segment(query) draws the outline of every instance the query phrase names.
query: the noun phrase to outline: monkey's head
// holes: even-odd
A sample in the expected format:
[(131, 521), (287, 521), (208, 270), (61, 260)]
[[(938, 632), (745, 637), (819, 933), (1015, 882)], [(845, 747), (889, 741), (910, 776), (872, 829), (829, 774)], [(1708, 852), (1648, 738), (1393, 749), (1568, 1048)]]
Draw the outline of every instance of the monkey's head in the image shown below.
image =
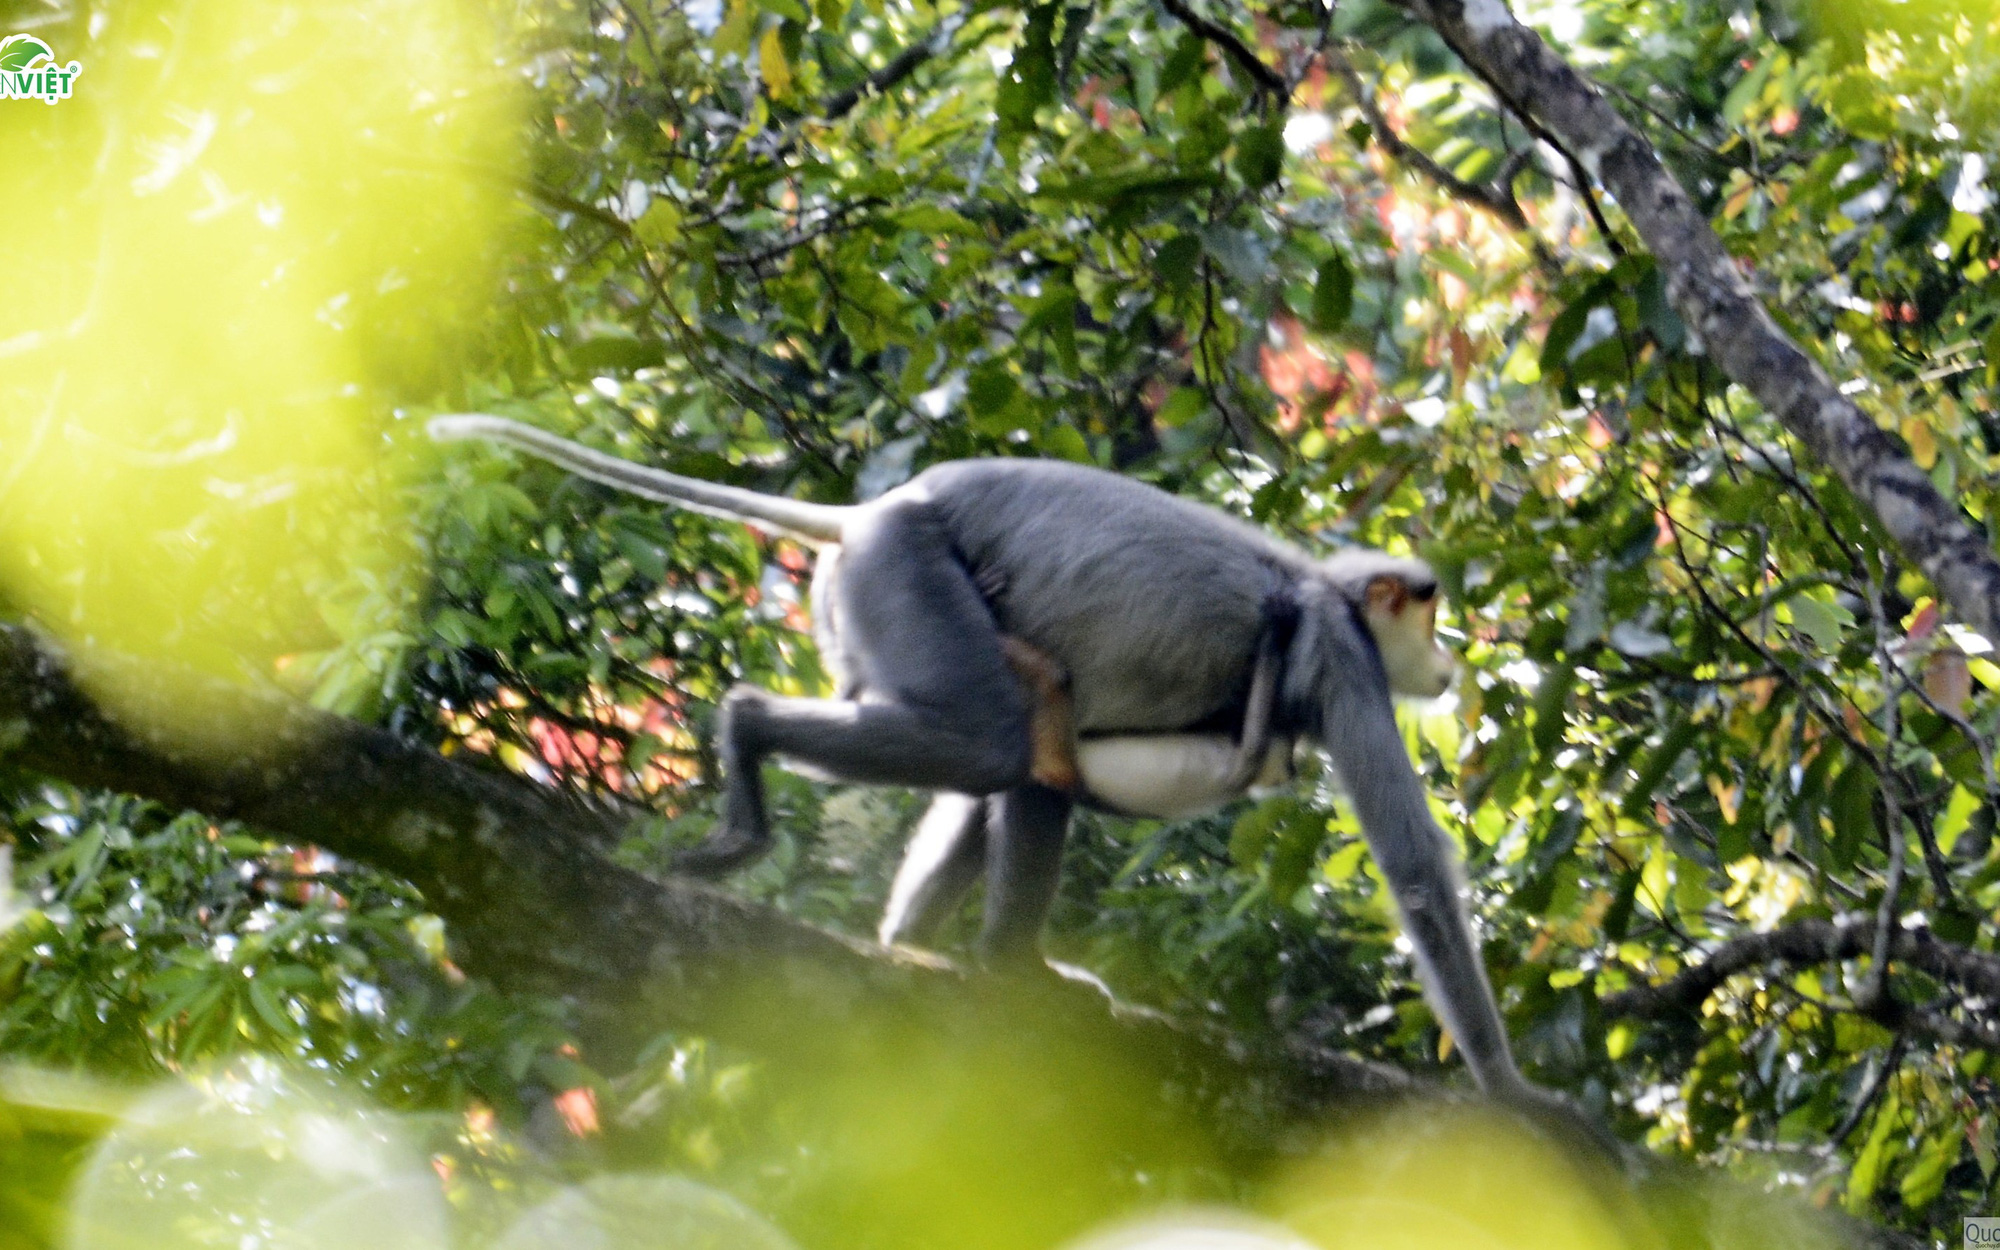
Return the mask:
[(1448, 689), (1455, 674), (1455, 658), (1436, 639), (1435, 620), (1440, 598), (1438, 578), (1428, 565), (1419, 560), (1399, 558), (1368, 551), (1342, 552), (1327, 562), (1330, 573), (1357, 604), (1377, 646), (1392, 694), (1421, 700), (1439, 697)]

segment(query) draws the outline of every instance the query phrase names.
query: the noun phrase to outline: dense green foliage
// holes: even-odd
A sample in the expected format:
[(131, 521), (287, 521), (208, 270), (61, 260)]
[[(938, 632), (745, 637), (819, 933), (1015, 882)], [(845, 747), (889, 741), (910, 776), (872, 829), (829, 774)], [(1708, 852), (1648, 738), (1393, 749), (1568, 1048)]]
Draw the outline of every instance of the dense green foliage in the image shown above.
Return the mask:
[[(1285, 78), (1288, 98), (1154, 3), (938, 6), (907, 0), (540, 4), (503, 14), (513, 55), (491, 85), (530, 93), (521, 172), (480, 171), (522, 192), (499, 289), (449, 376), (398, 373), (368, 394), (399, 446), (431, 410), (506, 412), (669, 469), (832, 501), (874, 495), (942, 458), (1034, 454), (1101, 464), (1237, 512), (1317, 549), (1355, 541), (1424, 554), (1444, 573), (1465, 670), (1450, 701), (1408, 713), (1410, 742), (1465, 853), (1490, 963), (1525, 1064), (1636, 1140), (1939, 1236), (1990, 1207), (2000, 1121), (1987, 1074), (2000, 1020), (1968, 987), (1863, 959), (1751, 966), (1689, 1014), (1625, 1012), (1610, 996), (1701, 963), (1717, 944), (1817, 917), (1919, 916), (1939, 940), (1992, 955), (2000, 885), (1994, 757), (2000, 670), (1793, 440), (1707, 365), (1615, 206), (1577, 193), (1569, 166), (1545, 147), (1514, 183), (1532, 227), (1524, 236), (1386, 158), (1325, 51), (1344, 49), (1389, 125), (1466, 181), (1490, 178), (1531, 138), (1422, 26), (1378, 0), (1209, 11)], [(0, 1055), (144, 1076), (252, 1047), (314, 1060), (405, 1109), (488, 1107), (561, 1147), (558, 1093), (594, 1090), (565, 1158), (661, 1161), (779, 1202), (784, 1119), (747, 1060), (672, 1037), (634, 1073), (593, 1073), (566, 1046), (560, 1004), (502, 999), (459, 975), (420, 899), (361, 868), (206, 821), (11, 775), (4, 819), (25, 911), (0, 938)], [(1996, 141), (1992, 13), (1978, 6), (1776, 6), (1589, 1), (1526, 10), (1655, 143), (1787, 327), (1975, 518), (1992, 513), (2000, 362), (2000, 212), (1982, 180)], [(802, 612), (804, 553), (705, 518), (659, 511), (507, 456), (416, 451), (410, 501), (431, 579), (387, 584), (308, 641), (321, 701), (557, 783), (639, 797), (660, 813), (620, 853), (654, 868), (713, 815), (712, 708), (735, 679), (804, 692), (821, 684)], [(1385, 894), (1326, 778), (1289, 796), (1174, 826), (1083, 819), (1048, 945), (1131, 998), (1250, 1033), (1287, 1032), (1419, 1069), (1447, 1070)], [(916, 799), (773, 776), (782, 845), (736, 885), (817, 923), (870, 933)], [(40, 29), (64, 49), (110, 51), (79, 12)]]

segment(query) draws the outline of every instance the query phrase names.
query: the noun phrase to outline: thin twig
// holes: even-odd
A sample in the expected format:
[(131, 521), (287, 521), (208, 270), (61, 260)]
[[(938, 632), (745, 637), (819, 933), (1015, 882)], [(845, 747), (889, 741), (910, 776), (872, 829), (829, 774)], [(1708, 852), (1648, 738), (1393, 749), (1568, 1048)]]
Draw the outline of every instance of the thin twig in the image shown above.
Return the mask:
[(1398, 135), (1380, 110), (1375, 94), (1343, 51), (1329, 46), (1322, 55), (1344, 82), (1376, 139), (1394, 160), (1413, 168), (1443, 188), (1447, 193), (1483, 208), (1517, 231), (1528, 232), (1530, 225), (1511, 187), (1512, 178), (1519, 173), (1529, 150), (1509, 154), (1496, 180), (1490, 184), (1477, 184), (1459, 177)]
[(1906, 1038), (1899, 1034), (1892, 1041), (1881, 1062), (1870, 1075), (1866, 1085), (1846, 1116), (1823, 1140), (1829, 1148), (1837, 1148), (1860, 1124), (1880, 1093), (1886, 1086), (1887, 1077), (1900, 1067), (1906, 1047)]
[(819, 110), (819, 120), (826, 122), (838, 121), (859, 104), (866, 95), (884, 93), (907, 78), (948, 46), (965, 19), (955, 13), (941, 22), (929, 32), (854, 85), (826, 98)]
[(1290, 85), (1280, 72), (1265, 62), (1233, 31), (1197, 13), (1183, 0), (1161, 0), (1163, 7), (1199, 38), (1219, 48), (1249, 76), (1254, 87), (1261, 93), (1282, 102), (1290, 97)]
[(1895, 775), (1895, 745), (1900, 736), (1900, 700), (1890, 675), (1896, 660), (1889, 653), (1881, 625), (1885, 618), (1879, 583), (1870, 570), (1866, 587), (1875, 621), (1875, 653), (1883, 675), (1885, 693), (1881, 715), (1884, 738), (1884, 766), (1878, 775), (1888, 826), (1888, 874), (1877, 914), (1869, 979), (1856, 1001), (1871, 1012), (1884, 1009), (1889, 1003), (1887, 973), (1892, 938), (1899, 921), (1900, 896), (1906, 867), (1907, 849), (1900, 781)]

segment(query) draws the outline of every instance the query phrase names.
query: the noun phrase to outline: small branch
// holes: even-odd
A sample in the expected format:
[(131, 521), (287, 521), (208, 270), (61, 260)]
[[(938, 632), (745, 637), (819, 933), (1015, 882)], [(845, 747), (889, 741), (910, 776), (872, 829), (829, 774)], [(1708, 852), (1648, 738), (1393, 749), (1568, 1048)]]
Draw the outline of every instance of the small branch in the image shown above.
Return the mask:
[(1891, 1043), (1880, 1063), (1870, 1074), (1867, 1082), (1848, 1113), (1827, 1137), (1826, 1141), (1828, 1149), (1838, 1149), (1860, 1124), (1880, 1093), (1886, 1087), (1888, 1077), (1900, 1067), (1907, 1045), (1906, 1037), (1898, 1035)]
[(1901, 733), (1900, 704), (1894, 685), (1895, 658), (1887, 651), (1886, 620), (1879, 580), (1864, 566), (1873, 621), (1876, 658), (1887, 690), (1881, 713), (1884, 739), (1883, 768), (1877, 772), (1888, 824), (1888, 873), (1876, 920), (1877, 933), (1872, 950), (1870, 980), (1857, 1001), (1870, 1010), (1882, 1010), (1889, 1005), (1888, 969), (1893, 932), (1900, 927), (1900, 902), (1907, 857), (1904, 808), (1901, 799), (1902, 785), (1895, 768), (1895, 747)]
[(883, 202), (871, 196), (844, 203), (826, 214), (813, 226), (753, 252), (717, 255), (714, 262), (720, 267), (755, 267), (775, 259), (840, 229), (853, 214), (878, 206)]
[(607, 227), (624, 240), (630, 241), (635, 238), (632, 225), (607, 208), (584, 201), (509, 170), (473, 160), (457, 159), (450, 164), (484, 181), (501, 186), (556, 210), (585, 218)]
[(1283, 74), (1265, 62), (1233, 31), (1195, 12), (1185, 0), (1161, 0), (1162, 7), (1199, 38), (1221, 49), (1250, 79), (1259, 92), (1282, 103), (1289, 98), (1292, 89)]
[[(1659, 984), (1635, 987), (1604, 996), (1599, 1003), (1606, 1016), (1654, 1019), (1693, 1014), (1731, 976), (1773, 963), (1803, 967), (1851, 959), (1872, 953), (1879, 932), (1873, 917), (1849, 917), (1842, 921), (1804, 920), (1769, 932), (1732, 939), (1711, 950), (1706, 960)], [(1924, 928), (1897, 928), (1887, 942), (1888, 955), (1986, 1001), (1988, 1011), (2000, 1006), (2000, 957), (1941, 941)], [(1906, 1008), (1906, 1023), (1941, 1039), (1993, 1049), (2000, 1041), (2000, 1027), (1986, 1020), (1966, 1024), (1921, 1007)]]
[(1598, 233), (1614, 257), (1623, 257), (1626, 251), (1604, 213), (1587, 170), (1575, 155), (1564, 145), (1551, 141), (1552, 146), (1562, 157), (1569, 172), (1572, 188), (1582, 201)]
[(1531, 154), (1531, 148), (1509, 154), (1494, 182), (1482, 186), (1458, 177), (1425, 152), (1413, 146), (1397, 134), (1380, 110), (1373, 91), (1343, 52), (1331, 46), (1324, 52), (1325, 60), (1344, 81), (1375, 138), (1393, 159), (1419, 172), (1453, 196), (1491, 212), (1516, 231), (1527, 232), (1531, 228), (1510, 184)]
[(886, 92), (909, 77), (948, 46), (964, 20), (957, 15), (946, 19), (924, 36), (904, 49), (884, 65), (853, 86), (826, 98), (820, 106), (820, 121), (829, 123), (838, 120), (854, 109), (867, 95)]
[(522, 193), (555, 209), (582, 217), (606, 226), (623, 239), (630, 241), (636, 237), (632, 226), (617, 214), (601, 206), (591, 204), (527, 179), (519, 179), (516, 184)]

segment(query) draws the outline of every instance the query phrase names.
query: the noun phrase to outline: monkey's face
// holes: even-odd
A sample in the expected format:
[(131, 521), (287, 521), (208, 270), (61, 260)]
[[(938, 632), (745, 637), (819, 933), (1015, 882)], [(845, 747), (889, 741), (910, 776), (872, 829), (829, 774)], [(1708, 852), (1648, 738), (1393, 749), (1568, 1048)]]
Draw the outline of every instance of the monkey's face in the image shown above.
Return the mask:
[(1400, 577), (1385, 575), (1370, 580), (1364, 594), (1364, 616), (1374, 638), (1393, 694), (1410, 698), (1429, 699), (1441, 696), (1449, 688), (1455, 672), (1455, 660), (1435, 636), (1435, 617), (1439, 601), (1434, 584), (1420, 593)]

